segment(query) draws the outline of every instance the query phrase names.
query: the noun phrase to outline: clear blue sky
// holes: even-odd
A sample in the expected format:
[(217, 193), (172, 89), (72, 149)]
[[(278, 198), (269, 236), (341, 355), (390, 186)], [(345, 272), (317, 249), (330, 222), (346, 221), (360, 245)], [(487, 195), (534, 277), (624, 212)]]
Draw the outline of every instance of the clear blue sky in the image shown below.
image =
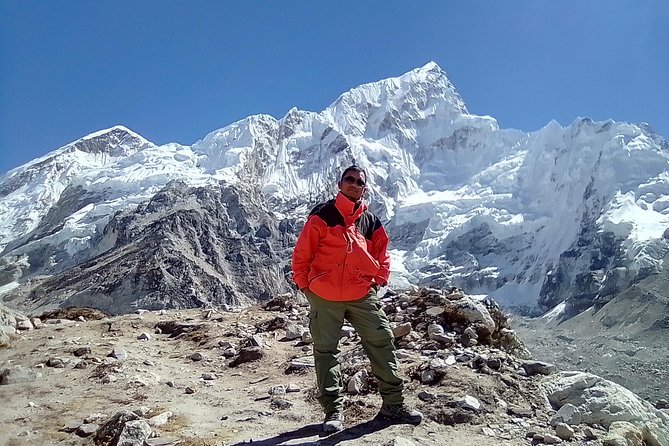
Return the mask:
[(320, 112), (342, 93), (357, 85), (401, 74), (434, 60), (446, 71), (472, 113), (494, 116), (502, 127), (535, 131), (554, 119), (566, 126), (579, 116), (647, 123), (669, 139), (669, 0), (396, 1), (392, 0), (284, 1), (69, 0), (65, 1), (0, 0), (0, 173), (17, 166), (91, 132), (121, 123), (156, 143), (177, 142), (190, 145), (212, 131), (252, 114), (265, 113), (280, 118), (292, 107)]

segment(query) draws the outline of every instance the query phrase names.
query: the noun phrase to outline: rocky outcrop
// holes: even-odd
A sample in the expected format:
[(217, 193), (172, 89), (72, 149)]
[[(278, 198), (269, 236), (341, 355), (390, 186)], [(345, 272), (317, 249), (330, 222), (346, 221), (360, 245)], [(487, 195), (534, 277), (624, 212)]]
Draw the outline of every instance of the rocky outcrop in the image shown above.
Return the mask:
[(186, 308), (214, 305), (242, 305), (257, 300), (267, 300), (274, 292), (288, 289), (288, 282), (284, 276), (285, 250), (294, 240), (292, 235), (281, 232), (274, 218), (263, 210), (250, 191), (241, 191), (229, 186), (191, 187), (176, 182), (170, 184), (146, 203), (115, 215), (106, 227), (93, 250), (98, 252), (97, 256), (71, 269), (40, 282), (24, 301), (26, 306), (45, 308), (56, 306), (87, 306), (114, 314), (128, 312), (135, 309)]

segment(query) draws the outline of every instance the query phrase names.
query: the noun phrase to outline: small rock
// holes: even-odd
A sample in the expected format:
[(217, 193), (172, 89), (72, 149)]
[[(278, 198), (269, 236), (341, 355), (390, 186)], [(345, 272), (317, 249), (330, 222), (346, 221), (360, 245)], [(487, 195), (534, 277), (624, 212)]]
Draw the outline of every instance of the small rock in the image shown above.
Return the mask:
[(481, 408), (481, 403), (475, 398), (469, 395), (465, 395), (465, 396), (455, 401), (458, 406), (467, 409), (475, 411), (479, 411)]
[(353, 375), (350, 379), (348, 383), (347, 389), (349, 394), (356, 395), (363, 393), (368, 376), (367, 369), (361, 369)]
[(436, 371), (431, 369), (427, 369), (422, 371), (420, 377), (421, 383), (426, 384), (431, 384), (436, 382), (439, 378), (439, 377)]
[(438, 307), (432, 307), (427, 309), (427, 310), (424, 312), (430, 316), (437, 316), (443, 313), (444, 312), (444, 308), (442, 307), (436, 306)]
[(64, 368), (65, 366), (65, 362), (62, 358), (56, 357), (52, 357), (54, 358), (49, 358), (46, 363), (47, 367), (60, 368)]
[(439, 324), (435, 323), (433, 323), (429, 325), (427, 329), (428, 337), (434, 341), (437, 336), (443, 336), (445, 332), (443, 326)]
[(139, 419), (138, 415), (128, 410), (124, 410), (119, 412), (118, 412), (103, 424), (97, 431), (94, 438), (94, 441), (99, 444), (112, 444), (112, 441), (118, 437), (124, 425), (128, 422)]
[(286, 392), (286, 387), (282, 385), (276, 385), (278, 386), (273, 386), (269, 388), (268, 393), (270, 395), (284, 395)]
[(477, 339), (478, 337), (478, 336), (475, 330), (470, 326), (471, 327), (467, 327), (464, 331), (464, 335), (465, 335), (471, 339)]
[(532, 410), (528, 408), (518, 406), (514, 405), (508, 405), (507, 408), (507, 412), (512, 415), (515, 415), (521, 417), (529, 418), (533, 416), (534, 414)]
[(556, 435), (562, 439), (563, 440), (571, 440), (574, 436), (574, 429), (569, 426), (568, 424), (564, 423), (558, 423), (555, 427)]
[(562, 440), (558, 437), (553, 435), (547, 434), (543, 436), (543, 443), (548, 444), (558, 444), (562, 442)]
[(60, 432), (70, 433), (74, 433), (79, 427), (81, 423), (77, 421), (73, 421), (68, 423), (59, 429)]
[(340, 332), (340, 337), (347, 338), (351, 338), (355, 336), (355, 330), (352, 326), (343, 325)]
[(143, 341), (150, 341), (151, 339), (151, 338), (150, 334), (146, 332), (142, 332), (137, 338), (138, 340)]
[(395, 338), (401, 338), (407, 335), (412, 332), (412, 327), (410, 322), (406, 322), (408, 323), (404, 323), (392, 328), (393, 334)]
[(223, 349), (225, 349), (233, 347), (233, 344), (230, 342), (226, 340), (219, 340), (217, 345)]
[(408, 359), (413, 357), (412, 353), (404, 349), (399, 349), (395, 351), (395, 356), (396, 356), (398, 360)]
[(283, 410), (288, 409), (293, 406), (293, 403), (284, 399), (280, 398), (273, 398), (270, 404), (270, 407), (274, 409)]
[(426, 402), (432, 402), (436, 401), (436, 395), (430, 392), (425, 391), (423, 390), (417, 395), (420, 400)]
[(105, 415), (101, 413), (92, 413), (83, 420), (85, 425), (86, 424), (92, 424), (99, 420), (106, 417), (105, 416)]
[(202, 354), (203, 353), (197, 352), (190, 355), (190, 359), (193, 361), (201, 361), (204, 359), (204, 355)]
[(235, 347), (228, 347), (230, 348), (225, 348), (223, 352), (223, 356), (227, 358), (231, 358), (237, 355), (238, 353)]
[(499, 370), (502, 366), (502, 361), (498, 358), (491, 358), (486, 361), (486, 365), (491, 369), (495, 370)]
[(582, 419), (580, 411), (577, 407), (569, 403), (562, 406), (552, 418), (550, 422), (552, 426), (557, 426), (558, 423), (564, 423), (570, 425), (576, 425), (580, 424)]
[(88, 437), (94, 434), (99, 428), (100, 427), (96, 424), (82, 424), (76, 429), (75, 433), (80, 437)]
[(285, 334), (281, 341), (289, 341), (297, 339), (301, 339), (304, 331), (304, 328), (296, 324), (292, 323), (288, 323), (284, 328)]
[(286, 387), (286, 392), (289, 393), (301, 392), (301, 388), (295, 384), (291, 383)]
[(492, 437), (496, 437), (496, 434), (494, 430), (488, 427), (482, 427), (482, 433), (487, 436)]
[(238, 356), (234, 360), (230, 362), (229, 367), (235, 367), (243, 363), (245, 363), (259, 360), (265, 355), (260, 347), (247, 347), (241, 349)]
[(597, 439), (598, 438), (596, 434), (592, 428), (588, 426), (587, 426), (583, 428), (583, 431), (582, 431), (586, 439), (591, 440)]
[(88, 365), (86, 361), (85, 360), (81, 360), (76, 363), (73, 368), (78, 369), (86, 369)]
[(150, 437), (152, 432), (151, 428), (145, 420), (133, 420), (125, 423), (117, 440), (116, 445), (121, 446), (143, 446), (145, 440)]
[(108, 375), (103, 376), (101, 380), (102, 383), (106, 384), (117, 381), (117, 377), (116, 376), (111, 374), (106, 374)]
[(545, 375), (549, 375), (557, 372), (557, 368), (554, 364), (538, 361), (524, 360), (526, 361), (521, 362), (521, 366), (528, 376), (533, 376), (539, 374)]
[(188, 394), (192, 394), (196, 393), (196, 389), (193, 388), (189, 386), (187, 386), (184, 390), (185, 393)]
[(34, 328), (33, 325), (30, 320), (26, 319), (21, 320), (17, 321), (16, 328), (18, 330), (26, 331), (27, 330), (31, 330)]
[(90, 355), (92, 352), (90, 346), (84, 346), (78, 348), (73, 351), (72, 350), (73, 355), (79, 357), (87, 355)]
[(119, 361), (125, 361), (127, 358), (127, 354), (125, 350), (121, 347), (114, 347), (113, 350), (106, 356), (115, 358)]
[(261, 347), (261, 348), (265, 346), (265, 344), (263, 340), (261, 335), (256, 334), (250, 337), (249, 341), (252, 346)]
[(206, 381), (212, 381), (217, 379), (217, 377), (214, 373), (206, 372), (202, 374), (202, 379)]
[(159, 427), (164, 425), (168, 423), (169, 419), (173, 416), (172, 412), (168, 410), (150, 418), (147, 421), (149, 425), (155, 427)]

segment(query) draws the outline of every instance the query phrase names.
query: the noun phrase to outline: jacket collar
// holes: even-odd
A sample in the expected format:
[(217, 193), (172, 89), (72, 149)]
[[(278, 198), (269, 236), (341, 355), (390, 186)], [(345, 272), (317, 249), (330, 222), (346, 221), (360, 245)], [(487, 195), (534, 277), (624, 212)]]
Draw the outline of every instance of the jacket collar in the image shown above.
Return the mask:
[[(355, 222), (360, 216), (367, 208), (367, 207), (361, 199), (358, 203), (354, 203), (340, 192), (336, 195), (335, 205), (338, 210), (344, 218), (345, 222), (348, 224)], [(356, 204), (358, 205), (356, 209)]]

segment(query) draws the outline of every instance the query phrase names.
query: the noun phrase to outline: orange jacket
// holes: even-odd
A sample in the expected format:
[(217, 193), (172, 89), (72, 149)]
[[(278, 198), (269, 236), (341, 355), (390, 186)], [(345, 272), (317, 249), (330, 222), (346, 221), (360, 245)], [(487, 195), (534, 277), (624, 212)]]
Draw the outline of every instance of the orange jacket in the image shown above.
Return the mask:
[(366, 295), (374, 283), (383, 286), (387, 283), (389, 275), (390, 258), (387, 252), (388, 236), (379, 219), (367, 210), (367, 206), (362, 203), (358, 205), (339, 193), (335, 199), (321, 204), (312, 210), (308, 219), (298, 238), (292, 257), (293, 280), (300, 289), (308, 288), (314, 293), (327, 300), (338, 301), (347, 301), (360, 299)]

